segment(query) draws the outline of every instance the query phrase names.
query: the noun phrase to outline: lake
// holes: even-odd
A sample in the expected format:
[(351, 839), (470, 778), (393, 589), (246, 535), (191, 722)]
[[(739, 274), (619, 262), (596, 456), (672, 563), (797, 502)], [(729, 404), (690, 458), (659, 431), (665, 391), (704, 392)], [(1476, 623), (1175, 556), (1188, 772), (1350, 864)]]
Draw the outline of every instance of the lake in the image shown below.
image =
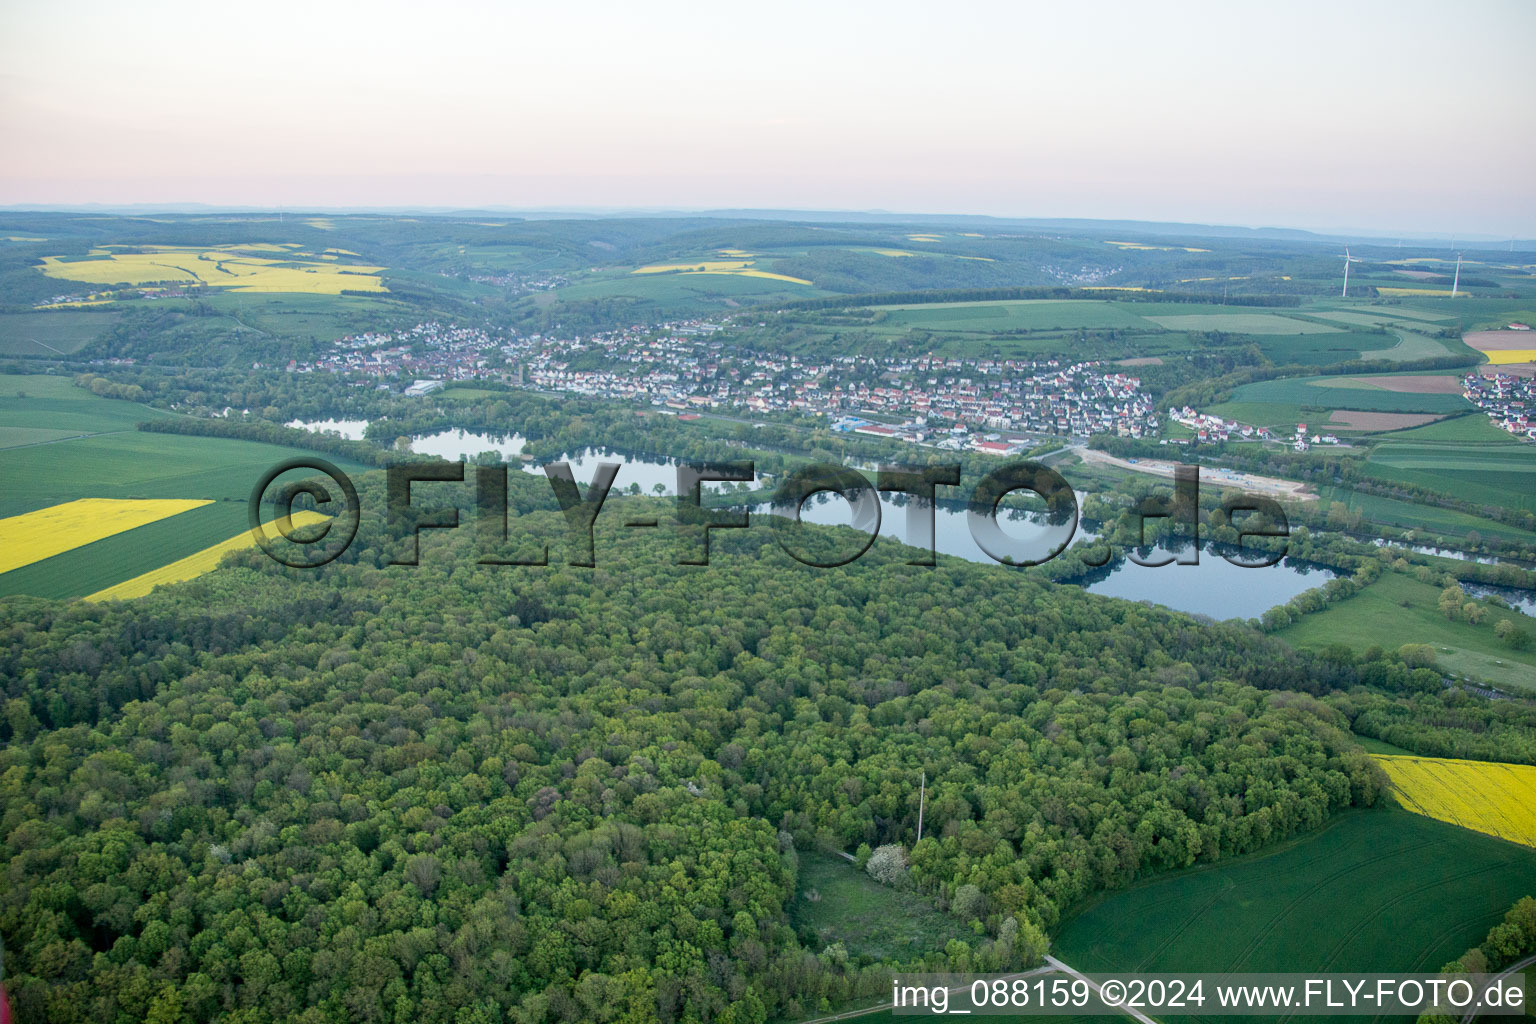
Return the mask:
[[(1143, 566), (1125, 559), (1091, 577), (1075, 583), (1094, 593), (1155, 604), (1216, 619), (1251, 618), (1339, 575), (1327, 567), (1292, 559), (1264, 568), (1245, 568), (1228, 563), (1215, 549), (1205, 547), (1196, 565)], [(658, 483), (666, 495), (675, 494), (677, 459), (643, 458), (597, 449), (584, 449), (559, 460), (570, 463), (577, 482), (590, 481), (599, 462), (620, 462), (622, 466), (614, 482), (615, 494), (637, 483), (644, 494), (655, 494)], [(934, 547), (937, 552), (984, 564), (999, 564), (979, 547), (971, 534), (965, 511), (958, 503), (942, 503), (934, 509)], [(1007, 510), (1000, 513), (1000, 525), (1006, 536), (1037, 557), (1051, 546), (1050, 535), (1060, 536), (1061, 528), (1049, 526), (1041, 513)], [(842, 497), (825, 492), (813, 496), (802, 509), (801, 520), (824, 525), (852, 526), (853, 509)], [(882, 494), (877, 545), (908, 541), (906, 496)], [(1072, 543), (1096, 539), (1098, 534), (1079, 522)], [(1169, 552), (1154, 547), (1138, 553), (1146, 561), (1155, 561)], [(761, 502), (750, 509), (759, 515), (772, 514), (772, 506)], [(541, 465), (527, 465), (524, 471), (543, 474)]]
[(437, 456), (452, 461), (468, 460), (488, 451), (495, 451), (504, 460), (515, 458), (522, 453), (526, 440), (520, 434), (496, 435), (459, 429), (450, 429), (435, 433), (412, 437), (410, 441), (411, 451), (416, 454)]
[(345, 439), (357, 441), (364, 439), (364, 433), (369, 423), (367, 420), (353, 420), (331, 419), (308, 421), (296, 419), (285, 423), (288, 427), (302, 429), (317, 433), (325, 433), (336, 434)]

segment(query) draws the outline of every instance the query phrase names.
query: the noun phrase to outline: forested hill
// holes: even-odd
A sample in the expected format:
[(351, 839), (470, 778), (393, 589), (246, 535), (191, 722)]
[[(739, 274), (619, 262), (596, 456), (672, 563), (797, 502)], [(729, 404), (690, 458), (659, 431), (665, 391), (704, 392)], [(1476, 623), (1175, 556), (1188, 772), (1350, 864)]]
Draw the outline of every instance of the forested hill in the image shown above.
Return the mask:
[[(6, 880), (0, 894), (9, 983), (21, 1020), (455, 1021), (760, 1021), (878, 986), (882, 968), (803, 944), (784, 912), (796, 889), (797, 849), (900, 843), (911, 849), (912, 882), (945, 904), (966, 884), (977, 935), (928, 957), (927, 966), (990, 971), (1031, 961), (1065, 909), (1088, 893), (1200, 858), (1253, 849), (1380, 796), (1381, 776), (1348, 737), (1343, 717), (1302, 692), (1324, 686), (1329, 666), (1256, 633), (1034, 581), (1015, 571), (948, 560), (930, 571), (873, 551), (843, 569), (811, 570), (783, 556), (767, 528), (714, 533), (712, 566), (677, 566), (671, 532), (618, 527), (654, 499), (611, 499), (600, 520), (596, 569), (538, 568), (478, 566), (470, 528), (424, 540), (420, 567), (383, 566), (382, 486), (367, 480), (362, 536), (342, 560), (314, 573), (280, 569), (262, 556), (131, 604), (98, 606), (15, 599), (0, 603), (0, 674), (9, 689), (0, 782)], [(559, 513), (533, 512), (512, 521), (559, 537)], [(914, 848), (919, 772), (928, 778), (924, 839)], [(513, 481), (525, 508), (540, 481)]]

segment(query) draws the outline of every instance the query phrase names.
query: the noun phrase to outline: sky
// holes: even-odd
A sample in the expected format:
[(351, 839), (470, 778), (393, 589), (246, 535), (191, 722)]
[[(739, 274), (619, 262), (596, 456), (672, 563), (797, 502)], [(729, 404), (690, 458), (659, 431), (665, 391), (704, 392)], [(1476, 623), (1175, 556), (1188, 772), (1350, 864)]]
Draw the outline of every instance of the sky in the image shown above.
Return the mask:
[(749, 4), (716, 2), (351, 3), (316, 0), (246, 4), (6, 0), (0, 7), (0, 204), (181, 203), (308, 208), (353, 206), (763, 208), (1140, 219), (1536, 238), (1536, 4), (1526, 0), (1089, 3), (955, 0)]

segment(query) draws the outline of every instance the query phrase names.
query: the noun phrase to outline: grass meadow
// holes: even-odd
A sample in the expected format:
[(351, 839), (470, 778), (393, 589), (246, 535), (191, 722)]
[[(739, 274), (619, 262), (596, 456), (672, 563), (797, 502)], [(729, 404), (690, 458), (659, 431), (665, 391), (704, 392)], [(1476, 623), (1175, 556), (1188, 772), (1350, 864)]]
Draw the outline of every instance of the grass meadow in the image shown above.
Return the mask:
[(908, 960), (923, 952), (941, 950), (951, 938), (975, 941), (975, 937), (961, 921), (938, 910), (923, 896), (882, 885), (842, 857), (811, 850), (800, 854), (798, 889), (791, 913), (796, 930), (812, 929), (817, 935), (816, 948), (842, 941), (851, 956), (866, 955), (880, 959)]
[(1519, 613), (1481, 602), (1488, 614), (1481, 624), (1449, 620), (1439, 611), (1438, 602), (1442, 588), (1394, 571), (1386, 574), (1357, 594), (1301, 619), (1279, 632), (1279, 637), (1296, 646), (1318, 650), (1338, 642), (1360, 652), (1374, 645), (1391, 651), (1408, 642), (1431, 644), (1442, 668), (1474, 675), (1503, 688), (1536, 693), (1536, 651), (1514, 651), (1494, 635), (1495, 625), (1506, 618), (1530, 631), (1536, 631), (1536, 621)]

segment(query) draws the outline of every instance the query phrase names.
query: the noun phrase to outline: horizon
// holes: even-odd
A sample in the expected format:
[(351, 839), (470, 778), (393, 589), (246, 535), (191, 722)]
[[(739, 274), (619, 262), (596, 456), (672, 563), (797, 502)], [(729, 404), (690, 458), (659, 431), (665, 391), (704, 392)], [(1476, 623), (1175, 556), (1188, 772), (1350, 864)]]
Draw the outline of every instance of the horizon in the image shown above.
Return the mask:
[(470, 205), (407, 204), (346, 206), (334, 205), (258, 205), (168, 201), (131, 203), (0, 203), (0, 213), (57, 214), (88, 212), (127, 217), (148, 215), (277, 217), (322, 214), (337, 216), (416, 216), (449, 217), (487, 214), (524, 219), (731, 219), (845, 223), (837, 218), (877, 218), (875, 222), (893, 225), (951, 221), (992, 221), (1036, 227), (1059, 224), (1086, 229), (1099, 224), (1162, 229), (1148, 233), (1174, 235), (1182, 227), (1197, 237), (1201, 230), (1248, 232), (1260, 238), (1266, 233), (1312, 235), (1294, 240), (1329, 244), (1344, 240), (1363, 245), (1409, 244), (1421, 248), (1461, 242), (1487, 250), (1509, 245), (1517, 252), (1536, 246), (1536, 237), (1502, 236), (1471, 232), (1462, 235), (1419, 229), (1394, 230), (1271, 223), (1195, 222), (1156, 220), (1132, 217), (1018, 216), (983, 213), (939, 213), (876, 209), (744, 207), (714, 208), (622, 206), (569, 206), (523, 207), (492, 204)]
[(1304, 225), (1314, 232), (1399, 234), (1536, 238), (1536, 194), (1519, 168), (1536, 161), (1536, 116), (1527, 100), (1536, 77), (1522, 44), (1536, 33), (1536, 7), (1507, 0), (1483, 0), (1450, 19), (1428, 0), (1335, 9), (1314, 1), (1274, 14), (1191, 1), (1171, 10), (1115, 5), (1088, 13), (974, 2), (938, 16), (915, 5), (866, 18), (858, 9), (783, 8), (770, 20), (664, 3), (641, 11), (610, 5), (586, 14), (463, 3), (427, 13), (401, 5), (287, 5), (254, 23), (179, 1), (158, 5), (151, 35), (141, 10), (78, 0), (0, 12), (0, 125), (13, 148), (0, 177), (0, 205), (58, 206), (196, 203), (222, 207), (307, 208), (927, 210), (931, 216), (1155, 221), (1217, 225)]

